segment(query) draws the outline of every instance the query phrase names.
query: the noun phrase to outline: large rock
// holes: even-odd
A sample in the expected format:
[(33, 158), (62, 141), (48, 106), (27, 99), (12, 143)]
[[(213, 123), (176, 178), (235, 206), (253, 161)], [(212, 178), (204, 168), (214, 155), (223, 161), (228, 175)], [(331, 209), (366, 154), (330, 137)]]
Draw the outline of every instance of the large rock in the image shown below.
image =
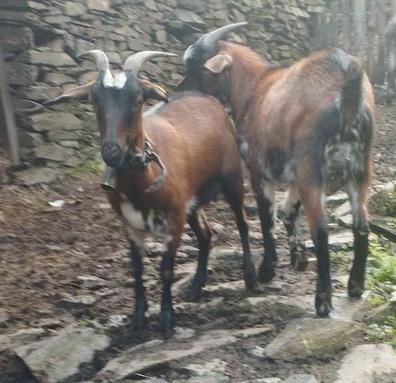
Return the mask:
[(357, 324), (351, 321), (344, 321), (332, 319), (327, 319), (305, 318), (301, 319), (292, 320), (280, 334), (269, 344), (264, 349), (264, 355), (269, 358), (273, 359), (290, 360), (303, 359), (310, 356), (325, 358), (333, 356), (341, 349), (345, 347), (348, 341), (355, 335), (359, 328)]
[(95, 376), (95, 381), (100, 382), (120, 382), (132, 375), (138, 372), (150, 369), (179, 359), (197, 354), (212, 349), (235, 343), (241, 338), (261, 335), (272, 331), (272, 326), (239, 330), (220, 330), (212, 331), (192, 340), (187, 344), (183, 342), (171, 341), (147, 350), (137, 350), (135, 346), (124, 352), (121, 356), (109, 361), (105, 367)]
[(33, 33), (31, 29), (26, 27), (21, 28), (21, 27), (6, 25), (0, 25), (0, 41), (2, 48), (3, 53), (11, 53), (9, 52), (17, 53), (21, 52), (26, 49), (29, 49), (34, 46), (34, 40)]
[(73, 66), (77, 65), (76, 63), (70, 56), (63, 52), (40, 51), (30, 50), (29, 53), (29, 58), (31, 63), (37, 65), (44, 65), (57, 67), (60, 66)]
[(101, 11), (106, 11), (110, 9), (110, 0), (88, 0), (87, 3), (87, 5), (90, 10)]
[(202, 376), (194, 377), (189, 379), (186, 383), (226, 383), (230, 382), (230, 378), (227, 376), (222, 374), (216, 373), (209, 373)]
[(61, 382), (77, 373), (81, 365), (92, 361), (96, 352), (105, 350), (110, 345), (110, 340), (107, 336), (96, 333), (92, 328), (80, 328), (71, 326), (58, 333), (58, 335), (16, 349), (16, 353), (28, 366), (36, 378), (40, 381), (50, 383), (54, 383)]
[(87, 10), (86, 6), (77, 2), (69, 1), (67, 1), (64, 7), (64, 13), (69, 16), (79, 16), (84, 14), (88, 11)]
[(37, 68), (34, 66), (21, 63), (17, 63), (11, 62), (13, 63), (7, 63), (6, 68), (7, 76), (7, 80), (10, 85), (25, 86), (29, 86), (33, 84), (37, 80), (39, 72)]
[(34, 149), (34, 153), (36, 157), (36, 158), (58, 162), (61, 162), (66, 161), (70, 154), (68, 150), (61, 146), (54, 143), (47, 143), (49, 144), (44, 144), (39, 146)]
[(314, 376), (310, 374), (294, 374), (290, 376), (282, 383), (318, 383), (318, 382)]
[(46, 184), (54, 182), (60, 176), (60, 171), (55, 169), (43, 167), (43, 168), (35, 167), (37, 168), (28, 169), (16, 172), (14, 174), (17, 184), (25, 186), (30, 186), (38, 184)]
[(39, 132), (55, 130), (60, 130), (71, 131), (78, 130), (82, 129), (82, 125), (80, 120), (71, 113), (67, 112), (47, 112), (34, 115), (30, 117), (31, 122), (31, 126), (33, 130)]
[(21, 89), (21, 93), (28, 99), (35, 101), (42, 101), (56, 98), (59, 94), (59, 88), (57, 87), (53, 87), (45, 85), (35, 85), (27, 88)]
[(47, 74), (45, 78), (45, 82), (49, 83), (51, 85), (56, 85), (54, 86), (66, 84), (75, 83), (75, 81), (72, 77), (59, 73), (51, 72)]
[(380, 376), (385, 375), (396, 376), (396, 354), (390, 345), (386, 344), (367, 344), (357, 346), (354, 348), (343, 358), (341, 367), (338, 372), (338, 378), (335, 383), (375, 383), (381, 381)]

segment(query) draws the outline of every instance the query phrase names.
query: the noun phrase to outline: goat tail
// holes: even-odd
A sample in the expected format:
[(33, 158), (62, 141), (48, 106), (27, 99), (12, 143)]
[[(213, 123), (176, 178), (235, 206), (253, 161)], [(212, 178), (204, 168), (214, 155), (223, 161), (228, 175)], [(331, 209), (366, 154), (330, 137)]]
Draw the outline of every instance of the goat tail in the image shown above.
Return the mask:
[(363, 70), (361, 64), (355, 59), (351, 59), (347, 68), (345, 75), (344, 81), (341, 87), (341, 99), (340, 106), (343, 123), (344, 127), (349, 126), (351, 127), (355, 125), (358, 116), (359, 110), (362, 100), (362, 94)]

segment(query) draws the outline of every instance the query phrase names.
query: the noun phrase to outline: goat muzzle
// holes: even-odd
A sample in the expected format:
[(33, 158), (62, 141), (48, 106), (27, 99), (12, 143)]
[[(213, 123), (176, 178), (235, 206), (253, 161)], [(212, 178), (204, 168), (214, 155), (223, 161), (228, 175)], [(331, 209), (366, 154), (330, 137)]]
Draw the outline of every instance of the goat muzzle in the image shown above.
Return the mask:
[(124, 157), (124, 155), (122, 150), (118, 144), (114, 143), (104, 143), (102, 146), (101, 151), (104, 162), (110, 167), (115, 168), (121, 165), (123, 161)]

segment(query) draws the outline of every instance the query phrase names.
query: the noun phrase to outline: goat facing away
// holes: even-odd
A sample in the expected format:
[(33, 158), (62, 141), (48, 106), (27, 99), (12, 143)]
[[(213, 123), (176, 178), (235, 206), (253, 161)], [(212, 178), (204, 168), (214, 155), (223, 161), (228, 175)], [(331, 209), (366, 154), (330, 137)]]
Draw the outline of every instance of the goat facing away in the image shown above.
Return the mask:
[[(197, 270), (188, 294), (191, 299), (198, 298), (206, 281), (208, 256), (211, 244), (211, 232), (202, 207), (222, 192), (235, 214), (243, 248), (243, 268), (247, 288), (255, 288), (256, 277), (248, 240), (248, 228), (243, 207), (243, 194), (240, 158), (231, 121), (221, 105), (214, 97), (197, 92), (183, 92), (168, 100), (164, 90), (151, 82), (137, 78), (138, 71), (146, 61), (155, 56), (170, 56), (171, 54), (150, 51), (137, 53), (127, 59), (121, 72), (114, 77), (110, 71), (107, 57), (103, 51), (96, 50), (85, 53), (96, 59), (99, 73), (95, 82), (67, 91), (55, 101), (91, 94), (101, 134), (101, 146), (102, 156), (106, 164), (115, 170), (115, 189), (107, 193), (113, 209), (121, 216), (127, 230), (134, 276), (136, 294), (134, 324), (138, 327), (144, 326), (147, 307), (142, 277), (144, 246), (144, 234), (148, 232), (164, 236), (165, 247), (160, 270), (163, 286), (160, 316), (160, 328), (166, 332), (174, 325), (171, 290), (175, 255), (180, 243), (186, 218), (198, 240), (199, 254)], [(150, 98), (165, 101), (142, 113), (143, 103)]]
[(384, 32), (384, 38), (385, 46), (384, 44), (385, 51), (386, 73), (386, 90), (387, 102), (390, 106), (395, 95), (395, 88), (396, 66), (396, 14), (390, 20), (386, 26)]
[(326, 191), (333, 192), (341, 187), (346, 189), (352, 206), (353, 215), (354, 259), (348, 286), (349, 297), (360, 297), (364, 289), (365, 271), (368, 248), (368, 233), (367, 197), (371, 171), (371, 157), (374, 120), (374, 102), (371, 84), (355, 58), (338, 49), (317, 51), (288, 67), (274, 68), (267, 65), (259, 55), (246, 46), (221, 40), (226, 34), (239, 28), (247, 23), (235, 23), (210, 32), (203, 36), (186, 50), (184, 57), (187, 74), (182, 86), (192, 89), (198, 89), (215, 96), (229, 107), (235, 122), (241, 156), (246, 160), (257, 201), (264, 243), (264, 256), (259, 271), (259, 279), (264, 282), (274, 277), (277, 257), (273, 235), (275, 187), (280, 184), (288, 186), (287, 196), (280, 213), (288, 234), (292, 265), (297, 269), (304, 269), (307, 263), (303, 244), (296, 221), (302, 203), (309, 224), (316, 254), (318, 276), (315, 301), (317, 315), (327, 316), (331, 310), (331, 286), (328, 235), (325, 219), (324, 196)]

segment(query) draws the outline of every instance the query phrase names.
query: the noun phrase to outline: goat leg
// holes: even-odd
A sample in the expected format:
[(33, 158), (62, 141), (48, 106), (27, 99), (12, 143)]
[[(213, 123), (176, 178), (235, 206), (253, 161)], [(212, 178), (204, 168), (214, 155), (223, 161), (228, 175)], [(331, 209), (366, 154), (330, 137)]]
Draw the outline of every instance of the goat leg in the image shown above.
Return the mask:
[[(159, 317), (161, 331), (166, 334), (172, 330), (174, 326), (174, 315), (172, 301), (171, 287), (173, 282), (174, 268), (174, 260), (177, 249), (179, 246), (184, 224), (184, 219), (179, 218), (177, 223), (171, 219), (169, 235), (166, 245), (165, 253), (163, 254), (160, 273), (163, 287), (161, 300), (161, 304), (160, 319)], [(184, 218), (184, 211), (180, 216)]]
[(187, 300), (194, 301), (200, 298), (202, 288), (205, 284), (207, 276), (207, 269), (208, 257), (211, 245), (211, 231), (206, 219), (206, 217), (203, 211), (199, 212), (199, 213), (194, 209), (188, 217), (188, 222), (197, 237), (199, 250), (198, 263), (195, 276), (187, 293)]
[(136, 244), (137, 243), (130, 239), (130, 255), (132, 263), (133, 271), (133, 275), (135, 279), (135, 308), (133, 324), (135, 328), (140, 329), (144, 327), (146, 323), (145, 317), (145, 313), (148, 307), (144, 288), (142, 275), (143, 273), (142, 248)]

